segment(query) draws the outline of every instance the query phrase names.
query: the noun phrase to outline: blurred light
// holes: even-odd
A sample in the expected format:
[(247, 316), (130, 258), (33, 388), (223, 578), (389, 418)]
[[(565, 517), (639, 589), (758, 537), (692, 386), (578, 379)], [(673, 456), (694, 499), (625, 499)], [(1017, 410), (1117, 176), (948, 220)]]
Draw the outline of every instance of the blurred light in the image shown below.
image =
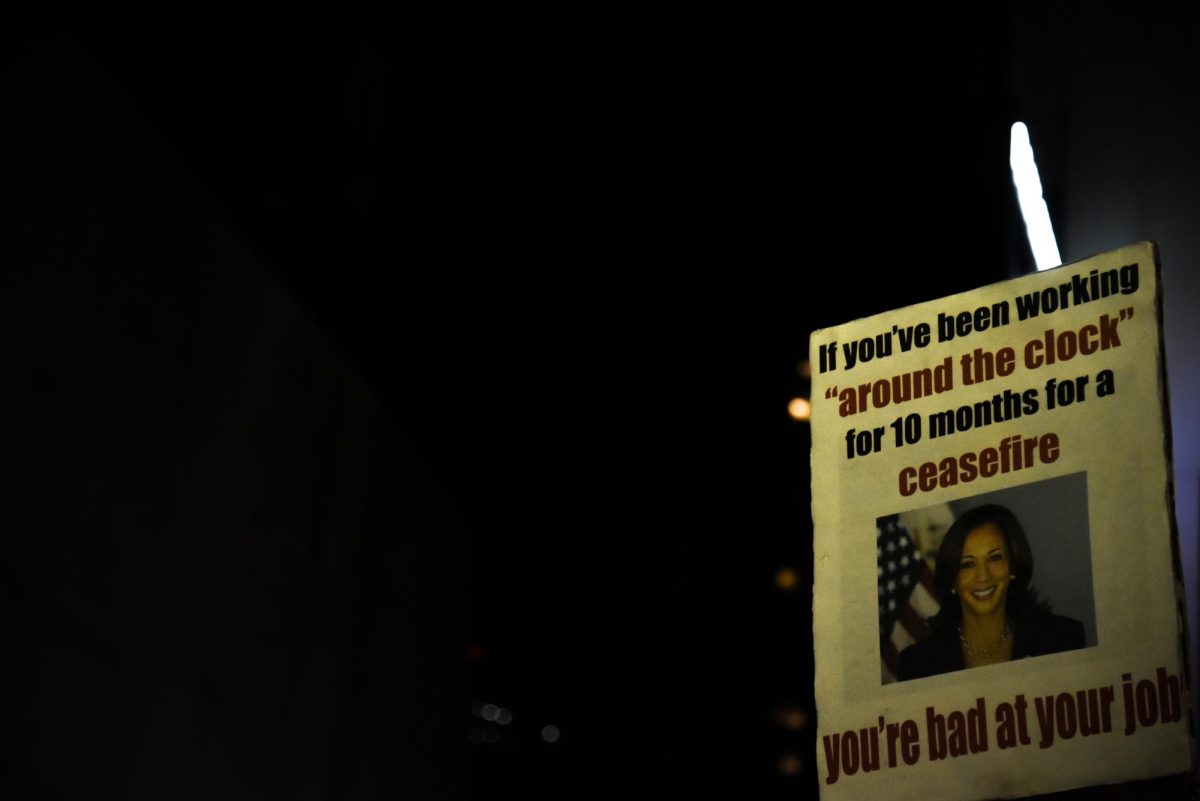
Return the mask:
[(488, 743), (496, 743), (499, 739), (499, 731), (494, 727), (489, 726), (484, 731), (484, 741)]
[(495, 722), (502, 726), (508, 725), (512, 720), (512, 714), (510, 710), (506, 708), (499, 708), (495, 717)]
[(798, 363), (797, 368), (798, 375), (804, 378), (810, 378), (812, 374), (811, 363), (809, 360), (805, 359)]
[(482, 707), (480, 715), (484, 720), (491, 721), (495, 721), (498, 710), (497, 705), (489, 703)]
[(778, 769), (780, 773), (786, 776), (798, 776), (803, 770), (803, 760), (796, 754), (790, 752), (786, 752), (780, 756), (778, 763)]
[(483, 649), (479, 644), (472, 642), (467, 644), (466, 649), (466, 655), (468, 659), (473, 660), (480, 659), (483, 655)]
[(806, 711), (802, 706), (786, 704), (776, 708), (774, 717), (776, 724), (785, 729), (792, 731), (800, 731), (806, 728), (808, 723), (808, 716)]
[(548, 743), (553, 743), (559, 740), (560, 736), (560, 731), (558, 727), (552, 724), (548, 724), (541, 731), (541, 736), (542, 740)]
[(798, 397), (793, 399), (789, 402), (788, 409), (788, 413), (794, 420), (801, 421), (806, 421), (810, 419), (811, 407), (810, 401), (802, 397)]
[(791, 592), (799, 585), (799, 577), (795, 570), (788, 566), (783, 566), (777, 570), (775, 577), (775, 581), (778, 588), (785, 592)]
[(1021, 121), (1012, 124), (1010, 146), (1010, 165), (1027, 234), (1038, 271), (1058, 266), (1062, 263), (1046, 204), (1027, 128)]

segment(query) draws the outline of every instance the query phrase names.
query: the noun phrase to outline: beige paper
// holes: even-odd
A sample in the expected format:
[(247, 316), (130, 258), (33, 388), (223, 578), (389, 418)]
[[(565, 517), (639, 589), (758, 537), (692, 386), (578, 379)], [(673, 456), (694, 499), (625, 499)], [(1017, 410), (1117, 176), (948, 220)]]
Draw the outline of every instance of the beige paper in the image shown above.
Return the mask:
[[(1152, 243), (1140, 243), (1073, 264), (816, 332), (811, 336), (814, 548), (814, 622), (820, 787), (825, 799), (978, 799), (1011, 797), (1188, 771), (1191, 765), (1186, 657), (1173, 511), (1157, 253)], [(1018, 579), (989, 574), (997, 547), (981, 555), (978, 572), (968, 552), (990, 541), (973, 530), (946, 559), (949, 594), (934, 586), (934, 557), (951, 521), (982, 505), (1008, 509), (1023, 529), (1031, 559), (1012, 555), (1014, 536), (1005, 532), (1004, 564), (1032, 562), (1032, 576)], [(928, 635), (921, 618), (953, 603), (959, 618), (992, 615), (994, 597), (1012, 622), (1000, 637), (964, 650), (957, 625), (940, 628), (931, 641), (905, 653), (906, 646)], [(1018, 604), (1018, 585), (1025, 580), (1054, 611)], [(898, 665), (928, 675), (897, 682)], [(964, 668), (966, 659), (993, 663)]]

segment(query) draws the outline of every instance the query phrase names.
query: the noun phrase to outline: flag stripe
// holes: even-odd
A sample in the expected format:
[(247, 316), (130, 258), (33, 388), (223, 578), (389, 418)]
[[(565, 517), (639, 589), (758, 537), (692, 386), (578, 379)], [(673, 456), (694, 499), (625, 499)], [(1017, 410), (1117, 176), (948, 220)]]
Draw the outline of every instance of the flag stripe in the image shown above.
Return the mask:
[(899, 654), (907, 647), (928, 637), (931, 633), (926, 619), (936, 614), (940, 607), (933, 586), (932, 573), (920, 555), (907, 529), (899, 524), (898, 517), (894, 515), (877, 519), (877, 564), (881, 659), (881, 676), (883, 684), (894, 682), (898, 675)]

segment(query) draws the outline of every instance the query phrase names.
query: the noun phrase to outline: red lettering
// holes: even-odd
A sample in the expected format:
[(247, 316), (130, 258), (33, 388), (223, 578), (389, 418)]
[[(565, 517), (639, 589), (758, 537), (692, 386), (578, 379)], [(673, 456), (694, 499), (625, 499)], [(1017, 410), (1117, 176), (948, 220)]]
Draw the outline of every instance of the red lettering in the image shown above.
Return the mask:
[(1030, 437), (1015, 435), (1003, 439), (997, 447), (985, 447), (976, 452), (969, 452), (905, 467), (898, 473), (898, 488), (901, 496), (909, 497), (919, 492), (931, 492), (939, 488), (944, 489), (981, 478), (991, 478), (997, 475), (1028, 469), (1040, 464), (1051, 464), (1057, 461), (1061, 453), (1060, 439), (1055, 432)]

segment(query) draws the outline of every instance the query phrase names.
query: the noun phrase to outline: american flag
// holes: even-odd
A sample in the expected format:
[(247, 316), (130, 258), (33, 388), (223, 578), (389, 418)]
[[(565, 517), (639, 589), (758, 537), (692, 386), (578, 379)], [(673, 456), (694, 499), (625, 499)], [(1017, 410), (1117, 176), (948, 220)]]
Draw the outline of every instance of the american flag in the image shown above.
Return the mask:
[(911, 535), (901, 524), (897, 514), (877, 519), (877, 546), (878, 590), (882, 680), (884, 684), (896, 681), (900, 651), (912, 643), (923, 640), (931, 634), (925, 619), (935, 614), (940, 606), (933, 588), (933, 576), (927, 564), (921, 557)]

